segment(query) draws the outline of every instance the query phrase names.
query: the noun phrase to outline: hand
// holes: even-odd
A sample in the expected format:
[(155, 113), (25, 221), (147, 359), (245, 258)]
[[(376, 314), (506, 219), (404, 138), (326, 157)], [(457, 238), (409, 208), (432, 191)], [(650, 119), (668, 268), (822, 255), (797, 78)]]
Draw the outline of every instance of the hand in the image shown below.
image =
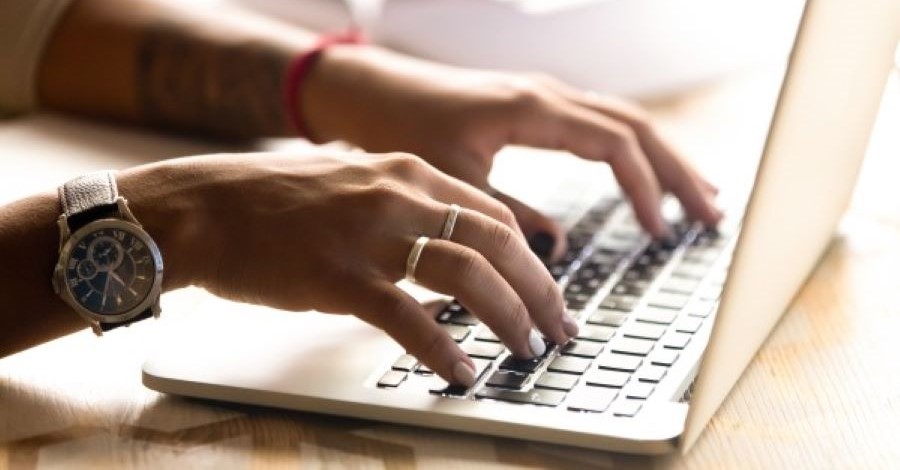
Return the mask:
[[(530, 357), (543, 352), (543, 344), (533, 331), (533, 326), (559, 345), (577, 333), (577, 327), (564, 311), (562, 294), (539, 260), (527, 248), (510, 209), (475, 188), (443, 174), (419, 158), (404, 154), (371, 155), (355, 154), (307, 155), (254, 154), (235, 156), (214, 156), (175, 160), (121, 172), (118, 185), (137, 216), (162, 248), (170, 287), (195, 283), (222, 297), (296, 311), (313, 309), (335, 313), (351, 313), (382, 329), (443, 378), (453, 383), (473, 384), (473, 362), (415, 300), (393, 284), (404, 276), (406, 259), (415, 240), (422, 234), (434, 237), (424, 248), (415, 275), (421, 285), (453, 296), (484, 321), (517, 356)], [(438, 239), (451, 202), (463, 206), (450, 241)]]
[[(644, 110), (624, 102), (577, 90), (551, 78), (457, 68), (409, 58), (373, 47), (337, 46), (327, 52), (311, 73), (304, 110), (314, 138), (321, 140), (345, 139), (370, 151), (408, 151), (424, 157), (436, 167), (483, 190), (489, 190), (487, 179), (495, 152), (509, 143), (571, 151), (579, 157), (609, 163), (644, 228), (654, 235), (663, 236), (668, 230), (658, 208), (662, 191), (670, 191), (681, 200), (688, 216), (712, 225), (722, 216), (712, 203), (717, 190), (659, 136)], [(498, 195), (516, 214), (526, 234), (546, 230), (564, 240), (562, 233), (549, 219), (506, 195)], [(557, 254), (563, 248), (557, 243)]]

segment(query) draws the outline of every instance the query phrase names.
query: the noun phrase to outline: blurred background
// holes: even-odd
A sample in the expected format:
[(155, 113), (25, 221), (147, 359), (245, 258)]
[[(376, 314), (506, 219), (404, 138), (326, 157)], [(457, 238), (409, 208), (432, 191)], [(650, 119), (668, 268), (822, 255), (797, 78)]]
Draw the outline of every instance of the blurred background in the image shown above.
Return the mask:
[(653, 98), (674, 93), (759, 64), (785, 58), (803, 5), (803, 0), (761, 0), (740, 2), (713, 0), (234, 0), (243, 5), (318, 31), (333, 31), (355, 25), (363, 29), (373, 42), (418, 56), (449, 63), (483, 68), (546, 72), (580, 87), (641, 98)]

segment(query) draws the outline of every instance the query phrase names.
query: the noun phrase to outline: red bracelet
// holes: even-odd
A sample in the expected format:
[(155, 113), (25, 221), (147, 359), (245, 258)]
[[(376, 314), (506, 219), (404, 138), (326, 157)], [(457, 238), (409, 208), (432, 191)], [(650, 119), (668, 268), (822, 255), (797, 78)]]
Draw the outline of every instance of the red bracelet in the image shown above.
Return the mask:
[(283, 99), (288, 118), (293, 129), (299, 137), (312, 138), (301, 112), (300, 93), (303, 83), (317, 60), (326, 49), (335, 44), (361, 44), (367, 42), (359, 30), (352, 29), (345, 32), (322, 35), (312, 47), (292, 60), (286, 72)]

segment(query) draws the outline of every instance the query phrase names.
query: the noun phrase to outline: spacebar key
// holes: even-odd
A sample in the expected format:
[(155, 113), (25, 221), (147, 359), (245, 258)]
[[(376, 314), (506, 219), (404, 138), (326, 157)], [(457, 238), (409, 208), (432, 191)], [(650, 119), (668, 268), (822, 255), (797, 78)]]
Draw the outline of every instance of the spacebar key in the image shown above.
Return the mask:
[(498, 400), (547, 406), (557, 406), (562, 402), (566, 395), (564, 392), (549, 390), (539, 390), (535, 389), (528, 391), (507, 390), (494, 388), (485, 388), (476, 393), (476, 397), (481, 398), (488, 398)]

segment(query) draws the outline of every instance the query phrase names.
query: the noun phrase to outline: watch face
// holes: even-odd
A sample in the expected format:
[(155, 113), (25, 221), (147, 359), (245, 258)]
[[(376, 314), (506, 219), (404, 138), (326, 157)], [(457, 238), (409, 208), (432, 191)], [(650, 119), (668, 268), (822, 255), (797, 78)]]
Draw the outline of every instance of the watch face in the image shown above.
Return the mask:
[(102, 315), (116, 315), (132, 311), (145, 300), (152, 290), (160, 268), (158, 252), (155, 246), (148, 246), (149, 238), (141, 236), (139, 231), (131, 231), (126, 224), (107, 224), (91, 229), (95, 224), (90, 224), (72, 236), (70, 250), (63, 275), (67, 290), (76, 303), (91, 312)]

